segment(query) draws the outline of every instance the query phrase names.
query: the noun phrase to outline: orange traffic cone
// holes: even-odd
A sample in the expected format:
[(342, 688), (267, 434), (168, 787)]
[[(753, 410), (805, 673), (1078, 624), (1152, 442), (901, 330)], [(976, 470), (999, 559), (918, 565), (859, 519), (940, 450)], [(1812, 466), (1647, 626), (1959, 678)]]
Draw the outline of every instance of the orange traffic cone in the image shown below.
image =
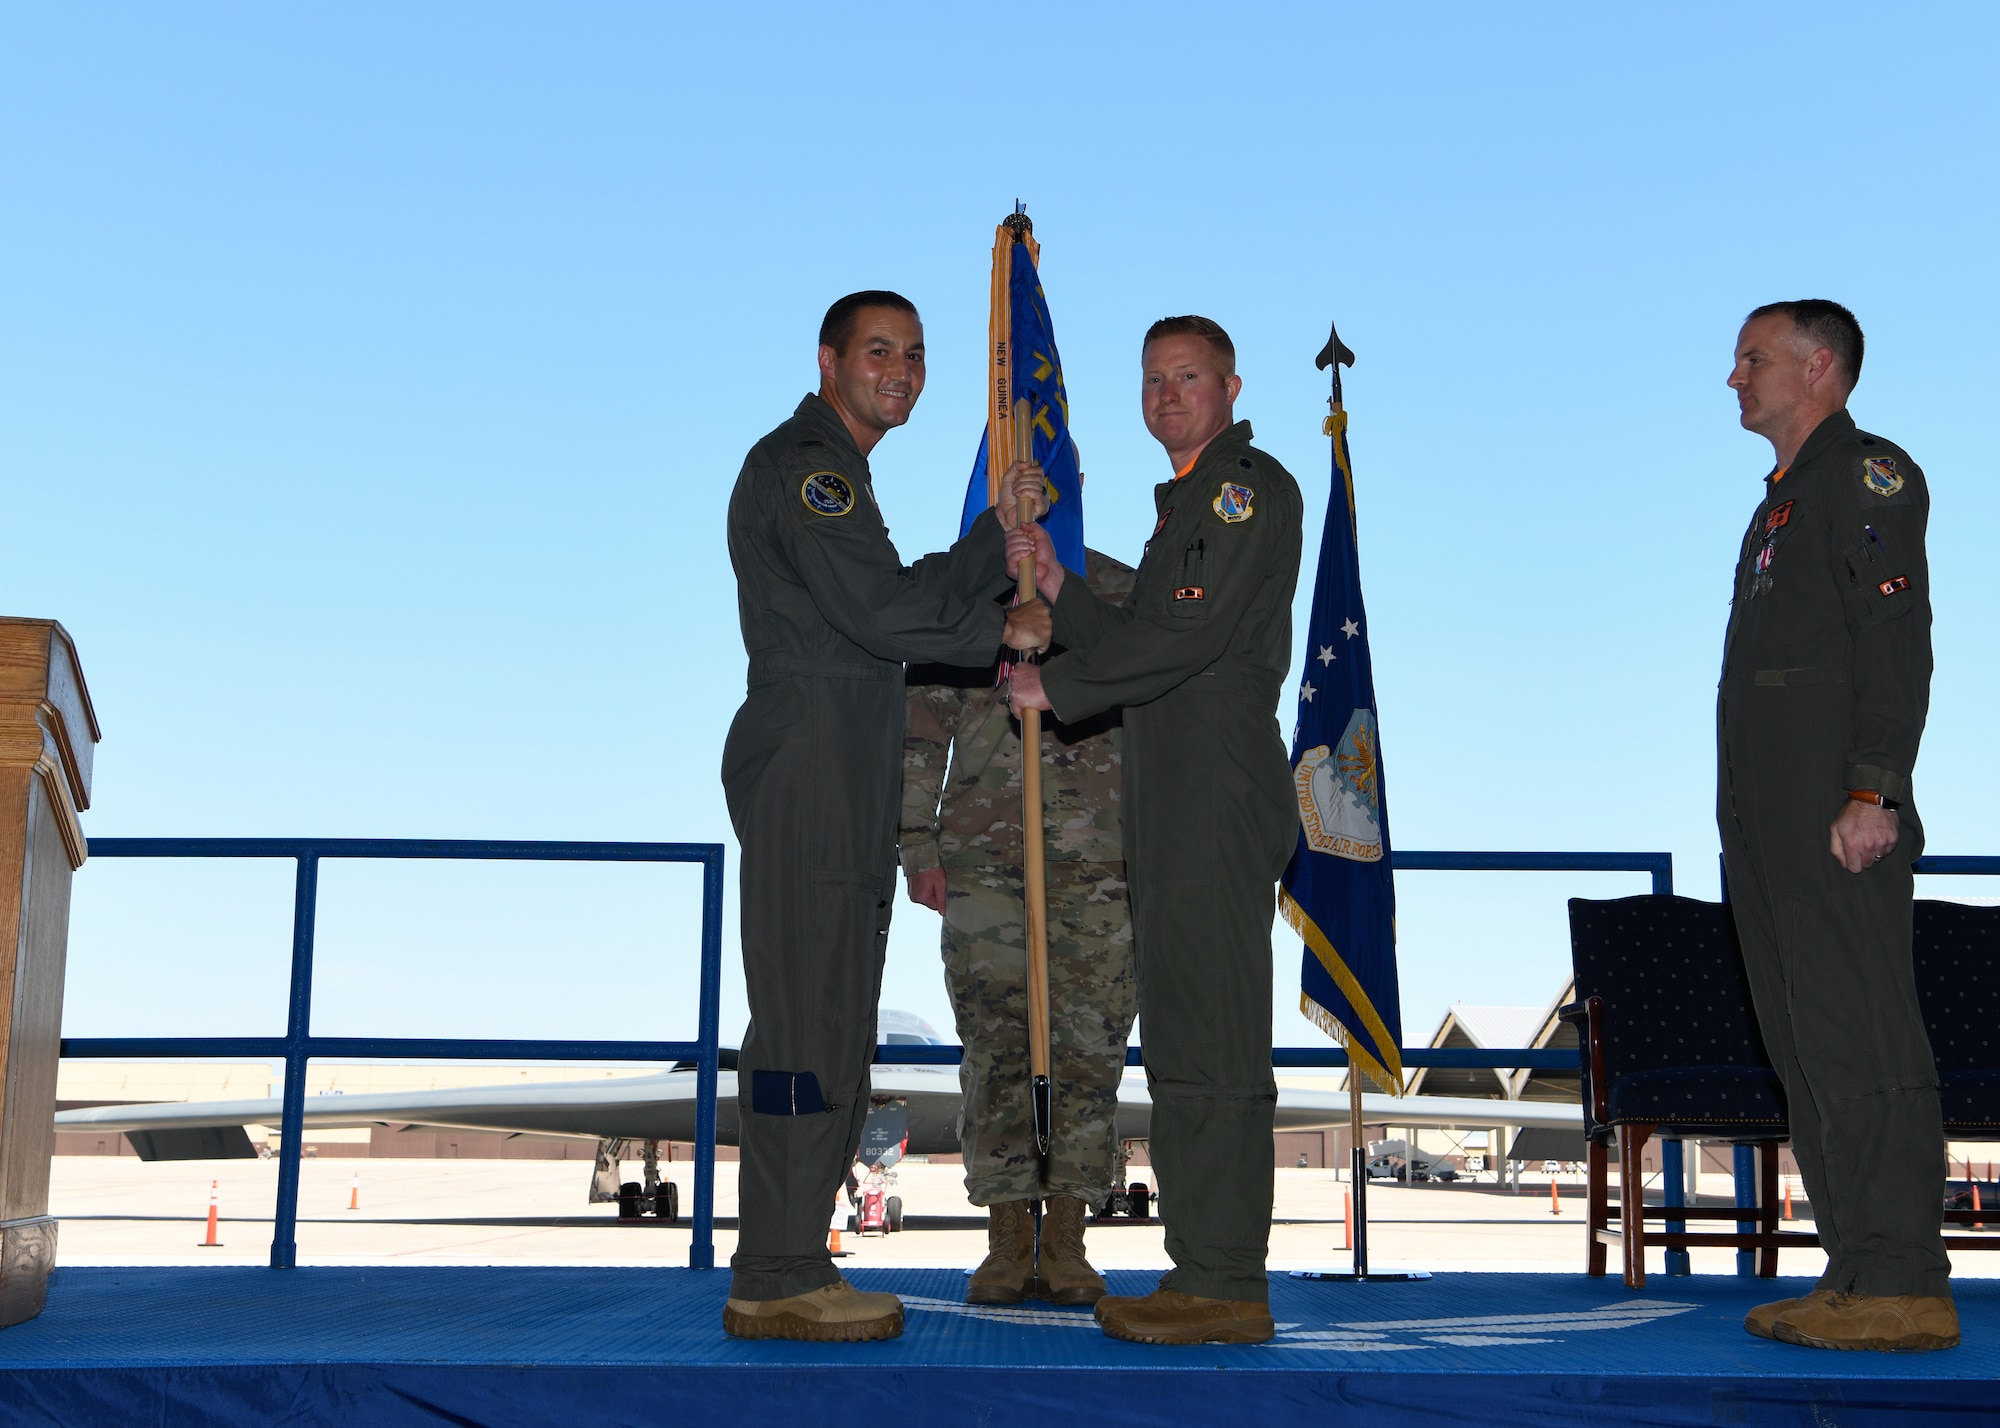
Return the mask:
[(841, 1237), (842, 1231), (838, 1228), (832, 1228), (829, 1232), (829, 1252), (837, 1256), (843, 1254)]
[(357, 1170), (354, 1174), (350, 1197), (350, 1203), (347, 1208), (351, 1211), (358, 1211), (359, 1207), (358, 1199), (359, 1195), (359, 1174)]
[(1556, 1180), (1552, 1177), (1550, 1186), (1551, 1194), (1551, 1215), (1560, 1216), (1561, 1212), (1558, 1186)]
[(1353, 1201), (1352, 1190), (1344, 1192), (1343, 1221), (1343, 1249), (1351, 1251), (1353, 1247)]
[(1784, 1183), (1783, 1196), (1783, 1218), (1788, 1221), (1795, 1219), (1793, 1206), (1791, 1182), (1788, 1177)]
[(205, 1240), (197, 1247), (222, 1247), (217, 1237), (218, 1229), (218, 1182), (212, 1179)]

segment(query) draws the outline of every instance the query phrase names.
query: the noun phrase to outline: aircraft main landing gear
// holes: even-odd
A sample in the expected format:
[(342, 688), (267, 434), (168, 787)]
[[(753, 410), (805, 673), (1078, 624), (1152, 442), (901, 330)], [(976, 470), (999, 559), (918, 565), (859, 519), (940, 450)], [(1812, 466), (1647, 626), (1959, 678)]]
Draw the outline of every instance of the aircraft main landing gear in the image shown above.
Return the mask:
[(1152, 1194), (1144, 1182), (1132, 1181), (1122, 1190), (1114, 1190), (1103, 1205), (1095, 1210), (1093, 1218), (1100, 1222), (1122, 1218), (1142, 1222), (1150, 1218)]

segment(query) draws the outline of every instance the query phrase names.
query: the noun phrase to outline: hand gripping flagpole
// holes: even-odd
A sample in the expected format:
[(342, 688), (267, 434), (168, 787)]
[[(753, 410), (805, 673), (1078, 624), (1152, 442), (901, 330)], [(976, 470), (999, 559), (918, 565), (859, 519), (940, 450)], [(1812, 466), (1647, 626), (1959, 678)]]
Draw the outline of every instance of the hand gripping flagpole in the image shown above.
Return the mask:
[[(1046, 892), (1040, 710), (1026, 709), (1021, 714), (1026, 949), (1032, 1114), (1037, 1153), (1046, 1157), (1051, 1144), (1052, 1118)], [(1001, 475), (1011, 463), (1034, 460), (1032, 410), (1026, 397), (1011, 401), (1012, 335), (1011, 295), (1012, 245), (1023, 242), (1035, 253), (1031, 222), (1018, 202), (1015, 213), (1004, 220), (994, 249), (989, 346), (989, 480), (995, 500), (1003, 497)], [(1025, 556), (1019, 566), (1017, 597), (1022, 604), (1036, 598), (1034, 558)], [(1032, 501), (1022, 497), (1017, 509), (1020, 522), (1033, 520)]]

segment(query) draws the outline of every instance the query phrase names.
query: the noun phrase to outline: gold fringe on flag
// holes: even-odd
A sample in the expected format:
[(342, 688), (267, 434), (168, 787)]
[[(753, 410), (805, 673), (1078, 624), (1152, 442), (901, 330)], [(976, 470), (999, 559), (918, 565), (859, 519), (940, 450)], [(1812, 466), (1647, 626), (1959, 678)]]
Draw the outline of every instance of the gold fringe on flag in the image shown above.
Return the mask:
[(1333, 1013), (1301, 991), (1301, 1013), (1327, 1035), (1347, 1048), (1351, 1063), (1364, 1068), (1390, 1095), (1404, 1094), (1403, 1072), (1398, 1047), (1354, 975), (1313, 920), (1286, 891), (1280, 889), (1279, 913), (1305, 942), (1361, 1018), (1375, 1046), (1387, 1052), (1387, 1067), (1354, 1040)]

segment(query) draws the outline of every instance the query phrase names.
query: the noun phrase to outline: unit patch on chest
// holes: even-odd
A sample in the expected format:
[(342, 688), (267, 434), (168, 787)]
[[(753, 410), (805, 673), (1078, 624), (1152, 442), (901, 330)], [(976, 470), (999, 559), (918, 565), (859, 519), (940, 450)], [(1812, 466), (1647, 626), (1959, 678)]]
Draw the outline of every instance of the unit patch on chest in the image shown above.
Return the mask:
[(1222, 521), (1233, 524), (1247, 521), (1254, 513), (1253, 501), (1255, 493), (1251, 488), (1234, 482), (1224, 482), (1211, 507)]
[(846, 478), (833, 471), (815, 471), (804, 479), (800, 491), (802, 502), (808, 510), (818, 515), (834, 517), (847, 515), (854, 509), (855, 495), (853, 488)]
[(1901, 492), (1905, 484), (1905, 478), (1897, 471), (1894, 459), (1885, 457), (1869, 457), (1864, 459), (1862, 477), (1864, 485), (1868, 490), (1881, 497), (1891, 497)]
[(1764, 525), (1764, 532), (1767, 537), (1787, 525), (1795, 503), (1789, 500), (1768, 512)]

